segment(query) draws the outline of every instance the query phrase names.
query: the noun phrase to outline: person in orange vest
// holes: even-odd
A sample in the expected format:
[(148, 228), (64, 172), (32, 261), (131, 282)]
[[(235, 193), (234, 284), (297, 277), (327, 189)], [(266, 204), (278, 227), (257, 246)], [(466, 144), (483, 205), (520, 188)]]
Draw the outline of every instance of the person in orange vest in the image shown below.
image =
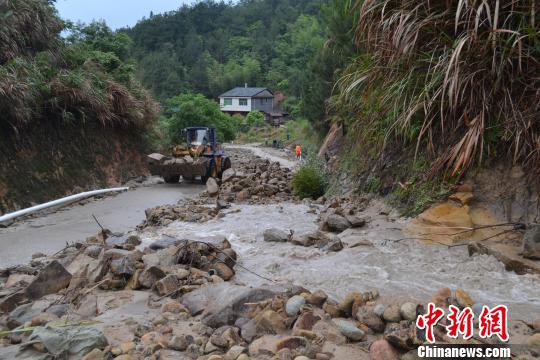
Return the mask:
[(302, 160), (302, 153), (301, 146), (298, 144), (297, 144), (295, 149), (296, 157), (297, 160)]

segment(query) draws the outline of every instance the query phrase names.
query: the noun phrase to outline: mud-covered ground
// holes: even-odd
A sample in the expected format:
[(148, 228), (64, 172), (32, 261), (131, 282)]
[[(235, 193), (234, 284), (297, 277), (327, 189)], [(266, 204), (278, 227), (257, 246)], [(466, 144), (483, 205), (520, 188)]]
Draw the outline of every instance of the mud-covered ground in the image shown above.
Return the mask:
[[(47, 358), (59, 351), (76, 359), (91, 351), (85, 359), (192, 359), (196, 360), (295, 359), (412, 359), (418, 346), (425, 342), (425, 334), (416, 330), (414, 322), (430, 300), (441, 306), (472, 306), (476, 313), (485, 305), (508, 305), (511, 343), (522, 345), (512, 350), (531, 358), (540, 355), (537, 351), (540, 311), (540, 277), (534, 274), (520, 275), (506, 271), (502, 263), (488, 255), (468, 256), (467, 247), (449, 247), (406, 240), (402, 230), (411, 222), (378, 200), (352, 195), (341, 198), (299, 201), (292, 195), (289, 183), (292, 173), (273, 162), (281, 153), (258, 148), (255, 152), (273, 161), (255, 156), (249, 147), (229, 148), (235, 169), (227, 173), (222, 184), (209, 184), (201, 195), (164, 205), (156, 200), (145, 213), (145, 221), (129, 232), (117, 228), (113, 217), (103, 216), (103, 223), (114, 231), (122, 230), (125, 234), (102, 233), (76, 244), (53, 257), (35, 256), (30, 264), (0, 271), (0, 358)], [(438, 330), (437, 341), (453, 342)], [(58, 345), (53, 339), (72, 338), (68, 344)], [(486, 342), (475, 335), (473, 343)], [(42, 329), (46, 323), (54, 334)], [(87, 236), (79, 236), (71, 241), (82, 240)], [(53, 269), (60, 275), (48, 276)]]

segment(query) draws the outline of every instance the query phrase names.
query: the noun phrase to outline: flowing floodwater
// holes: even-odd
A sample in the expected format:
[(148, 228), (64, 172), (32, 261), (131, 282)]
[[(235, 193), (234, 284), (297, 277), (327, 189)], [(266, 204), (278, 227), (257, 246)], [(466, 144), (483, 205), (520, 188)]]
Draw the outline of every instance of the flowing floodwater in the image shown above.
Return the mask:
[[(197, 236), (224, 235), (230, 240), (239, 255), (239, 264), (261, 275), (280, 281), (288, 282), (303, 286), (311, 290), (322, 289), (334, 298), (340, 298), (350, 291), (362, 291), (377, 288), (386, 298), (427, 300), (439, 287), (462, 288), (469, 292), (476, 301), (490, 305), (503, 304), (509, 306), (511, 319), (526, 319), (533, 313), (540, 314), (540, 275), (519, 275), (505, 271), (504, 266), (493, 257), (484, 255), (469, 257), (466, 247), (449, 248), (410, 241), (393, 242), (389, 240), (403, 237), (400, 229), (409, 221), (402, 218), (380, 215), (383, 204), (375, 202), (365, 212), (373, 220), (363, 229), (346, 232), (343, 241), (348, 244), (360, 240), (368, 240), (374, 244), (348, 248), (336, 253), (327, 253), (314, 248), (306, 248), (285, 243), (267, 243), (262, 240), (262, 231), (274, 227), (286, 230), (292, 229), (299, 234), (316, 229), (317, 215), (309, 212), (310, 207), (302, 204), (252, 205), (235, 205), (224, 218), (201, 224), (195, 223), (176, 222), (157, 233), (149, 230), (143, 234), (143, 240), (146, 245), (165, 235), (181, 238)], [(239, 268), (235, 282), (256, 286), (269, 282)]]

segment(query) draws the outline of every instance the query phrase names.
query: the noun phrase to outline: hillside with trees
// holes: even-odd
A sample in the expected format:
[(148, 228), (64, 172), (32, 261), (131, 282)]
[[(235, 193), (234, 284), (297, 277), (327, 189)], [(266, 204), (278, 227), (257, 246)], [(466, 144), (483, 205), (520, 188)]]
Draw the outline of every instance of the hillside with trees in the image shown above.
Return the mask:
[(322, 22), (322, 11), (327, 1), (299, 0), (267, 0), (261, 1), (246, 0), (235, 3), (205, 1), (164, 14), (154, 15), (142, 20), (133, 28), (124, 30), (133, 40), (133, 54), (140, 64), (138, 75), (142, 82), (161, 101), (186, 92), (200, 93), (209, 98), (213, 98), (235, 86), (242, 86), (246, 83), (252, 86), (264, 86), (287, 94), (289, 110), (294, 113), (314, 111), (301, 102), (318, 80), (313, 76), (306, 76), (318, 63), (317, 56), (324, 43), (325, 31)]
[[(121, 182), (132, 176), (146, 172), (141, 155), (148, 136), (152, 133), (158, 110), (157, 105), (135, 78), (135, 64), (129, 57), (131, 40), (127, 35), (113, 32), (103, 23), (75, 26), (66, 24), (58, 17), (52, 1), (34, 0), (8, 0), (0, 3), (0, 124), (0, 161), (4, 166), (0, 178), (0, 211), (20, 207), (36, 201), (43, 201), (66, 193), (77, 187), (81, 188)], [(59, 34), (67, 28), (70, 35), (65, 38)]]

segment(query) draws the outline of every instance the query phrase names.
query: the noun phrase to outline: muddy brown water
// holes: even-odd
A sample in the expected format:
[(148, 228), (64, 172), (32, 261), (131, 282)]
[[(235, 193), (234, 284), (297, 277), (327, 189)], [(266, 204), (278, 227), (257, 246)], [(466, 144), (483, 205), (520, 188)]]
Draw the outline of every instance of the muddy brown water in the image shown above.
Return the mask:
[[(491, 256), (481, 256), (469, 257), (466, 247), (449, 248), (410, 241), (392, 242), (387, 240), (404, 237), (399, 229), (408, 223), (408, 219), (379, 214), (384, 205), (376, 201), (365, 211), (372, 219), (367, 228), (348, 232), (343, 237), (343, 241), (350, 244), (358, 240), (370, 240), (374, 245), (348, 248), (336, 253), (327, 253), (314, 248), (306, 248), (285, 243), (268, 243), (263, 241), (261, 232), (274, 226), (284, 230), (292, 229), (299, 234), (316, 229), (316, 215), (308, 212), (309, 206), (301, 204), (258, 205), (236, 205), (225, 218), (201, 224), (176, 222), (158, 231), (146, 231), (143, 235), (143, 243), (147, 244), (166, 235), (180, 238), (193, 236), (224, 235), (229, 239), (239, 254), (240, 265), (259, 274), (277, 281), (290, 282), (311, 290), (322, 289), (335, 299), (339, 299), (351, 291), (364, 291), (377, 288), (386, 299), (413, 299), (421, 301), (429, 300), (432, 293), (440, 287), (449, 287), (454, 290), (458, 287), (466, 289), (476, 301), (490, 305), (503, 304), (509, 306), (511, 319), (529, 319), (532, 313), (540, 317), (540, 277), (536, 275), (518, 275), (506, 271), (501, 263)], [(256, 286), (268, 282), (243, 269), (238, 269), (235, 282)]]

